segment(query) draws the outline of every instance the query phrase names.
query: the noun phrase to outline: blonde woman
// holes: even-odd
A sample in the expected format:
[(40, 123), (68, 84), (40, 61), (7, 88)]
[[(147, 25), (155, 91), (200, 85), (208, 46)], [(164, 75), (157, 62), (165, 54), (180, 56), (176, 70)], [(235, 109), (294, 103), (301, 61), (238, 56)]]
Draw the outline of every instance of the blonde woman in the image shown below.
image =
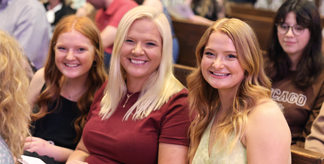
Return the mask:
[(82, 138), (75, 151), (68, 159), (68, 164), (79, 163), (92, 163), (101, 164), (112, 163), (151, 164), (159, 163), (178, 164), (183, 164), (187, 163), (186, 157), (189, 143), (187, 135), (189, 124), (189, 114), (187, 98), (187, 91), (181, 83), (173, 76), (172, 69), (172, 39), (170, 27), (167, 19), (164, 14), (151, 7), (141, 6), (133, 9), (126, 13), (118, 27), (116, 38), (114, 45), (112, 58), (108, 81), (103, 86), (96, 94), (88, 116), (86, 125), (82, 134)]
[(196, 49), (196, 53), (198, 69), (188, 77), (189, 100), (191, 109), (197, 116), (192, 123), (190, 129), (190, 138), (191, 144), (189, 153), (190, 163), (197, 164), (221, 163), (234, 164), (242, 164), (247, 163), (251, 164), (268, 163), (285, 164), (290, 163), (290, 143), (291, 141), (289, 128), (282, 112), (275, 102), (270, 99), (270, 82), (263, 69), (263, 63), (262, 54), (255, 35), (252, 29), (245, 23), (237, 19), (228, 19), (224, 18), (209, 27), (201, 39)]
[(25, 61), (27, 60), (22, 53), (23, 49), (17, 41), (7, 33), (0, 30), (0, 77), (1, 81), (0, 88), (0, 157), (0, 164), (8, 164), (19, 163), (13, 159), (15, 158), (20, 160), (20, 156), (23, 152), (24, 139), (27, 135), (29, 131), (28, 127), (29, 125), (30, 117), (29, 116), (31, 111), (27, 99), (27, 91), (29, 83), (29, 80), (23, 66)]

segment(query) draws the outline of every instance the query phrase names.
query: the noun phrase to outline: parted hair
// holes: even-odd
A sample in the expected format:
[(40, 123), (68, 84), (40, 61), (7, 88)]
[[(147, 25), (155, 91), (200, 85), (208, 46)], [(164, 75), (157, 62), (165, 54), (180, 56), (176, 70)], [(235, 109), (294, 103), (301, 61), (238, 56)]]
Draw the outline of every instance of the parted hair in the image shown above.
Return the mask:
[(103, 47), (102, 42), (99, 31), (93, 22), (89, 18), (85, 17), (79, 17), (72, 15), (62, 19), (57, 25), (54, 31), (49, 50), (47, 60), (44, 67), (44, 73), (46, 85), (46, 89), (41, 93), (37, 99), (36, 103), (40, 108), (38, 112), (32, 115), (32, 120), (35, 121), (45, 116), (48, 112), (48, 104), (56, 100), (58, 105), (60, 100), (59, 98), (62, 85), (66, 77), (60, 72), (55, 63), (55, 47), (57, 43), (58, 38), (61, 34), (75, 30), (79, 32), (89, 39), (94, 47), (95, 51), (95, 60), (92, 65), (89, 71), (88, 76), (86, 83), (87, 87), (86, 90), (78, 100), (77, 105), (80, 110), (81, 115), (75, 121), (74, 125), (77, 135), (74, 142), (78, 142), (80, 138), (85, 122), (88, 113), (94, 97), (94, 93), (100, 88), (107, 78), (106, 73), (104, 69), (103, 58)]
[(268, 53), (268, 57), (266, 63), (266, 71), (267, 75), (271, 78), (273, 83), (277, 82), (287, 77), (290, 68), (292, 64), (291, 60), (287, 54), (283, 49), (280, 44), (278, 39), (277, 30), (276, 24), (279, 24), (285, 22), (286, 17), (289, 12), (293, 12), (296, 14), (296, 18), (297, 24), (309, 29), (310, 33), (310, 39), (303, 52), (300, 60), (297, 65), (296, 70), (297, 74), (294, 78), (294, 82), (300, 89), (304, 89), (312, 84), (320, 75), (323, 71), (324, 65), (324, 61), (323, 56), (321, 52), (322, 41), (321, 28), (321, 22), (319, 13), (314, 3), (310, 1), (306, 0), (286, 0), (278, 10), (274, 19), (274, 23), (272, 29), (272, 33), (271, 38), (269, 44)]
[(173, 73), (172, 50), (172, 38), (170, 26), (166, 17), (163, 13), (156, 10), (155, 8), (147, 6), (138, 6), (127, 12), (122, 19), (118, 27), (113, 49), (110, 67), (108, 83), (105, 89), (103, 97), (101, 101), (101, 109), (100, 114), (103, 119), (108, 119), (113, 114), (121, 100), (127, 94), (126, 79), (126, 71), (122, 66), (120, 62), (121, 54), (121, 49), (124, 43), (130, 28), (134, 21), (140, 19), (146, 19), (151, 20), (155, 24), (159, 31), (163, 42), (162, 49), (162, 55), (160, 64), (157, 69), (148, 79), (144, 84), (140, 92), (140, 95), (136, 103), (128, 110), (123, 119), (126, 120), (132, 115), (133, 115), (132, 119), (142, 119), (148, 116), (153, 111), (157, 110), (168, 101), (170, 97), (184, 88), (184, 86), (174, 77)]
[(23, 53), (23, 49), (21, 45), (11, 36), (7, 33), (0, 30), (0, 77), (1, 81), (0, 88), (0, 134), (7, 144), (12, 153), (15, 158), (20, 159), (20, 156), (23, 152), (24, 139), (29, 133), (29, 126), (31, 109), (27, 100), (27, 91), (29, 84), (29, 80), (26, 73), (24, 69), (24, 61), (27, 61), (27, 59)]
[[(237, 53), (237, 57), (239, 62), (245, 71), (244, 78), (240, 84), (235, 94), (232, 106), (232, 110), (228, 110), (225, 116), (217, 126), (217, 132), (215, 136), (219, 142), (221, 147), (218, 151), (231, 151), (235, 144), (241, 139), (244, 134), (248, 120), (247, 116), (249, 112), (256, 104), (259, 99), (266, 98), (270, 98), (270, 88), (271, 84), (269, 79), (266, 75), (263, 68), (263, 59), (261, 50), (254, 32), (249, 25), (240, 20), (232, 18), (230, 19), (224, 18), (217, 21), (207, 29), (197, 45), (196, 51), (197, 65), (198, 69), (188, 76), (187, 80), (189, 93), (189, 103), (191, 114), (195, 114), (195, 117), (189, 128), (190, 136), (189, 158), (193, 158), (199, 144), (201, 138), (204, 131), (214, 118), (220, 103), (220, 98), (217, 89), (212, 87), (203, 77), (201, 67), (201, 63), (205, 47), (211, 34), (214, 32), (220, 32), (227, 35), (232, 41), (235, 47)], [(226, 145), (229, 145), (229, 149), (224, 149)], [(232, 140), (228, 139), (234, 136)]]

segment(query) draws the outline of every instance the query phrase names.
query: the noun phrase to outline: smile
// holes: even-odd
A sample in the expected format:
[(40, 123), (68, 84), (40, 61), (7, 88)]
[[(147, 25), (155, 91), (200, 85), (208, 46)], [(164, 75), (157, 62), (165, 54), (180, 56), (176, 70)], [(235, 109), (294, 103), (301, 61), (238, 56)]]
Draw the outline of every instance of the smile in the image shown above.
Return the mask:
[(129, 59), (131, 63), (138, 64), (143, 64), (147, 62), (142, 60), (137, 60)]
[(229, 73), (227, 74), (215, 73), (211, 71), (209, 72), (213, 74), (213, 75), (220, 76), (229, 76), (230, 74)]
[(64, 64), (68, 67), (75, 67), (79, 66), (79, 64)]

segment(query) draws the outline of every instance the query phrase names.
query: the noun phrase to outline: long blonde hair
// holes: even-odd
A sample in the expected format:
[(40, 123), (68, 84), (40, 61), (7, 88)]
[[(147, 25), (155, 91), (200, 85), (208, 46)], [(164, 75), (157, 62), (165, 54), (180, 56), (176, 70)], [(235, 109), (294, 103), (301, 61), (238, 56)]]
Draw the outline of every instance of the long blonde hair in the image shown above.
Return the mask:
[(7, 33), (0, 30), (0, 77), (1, 81), (0, 94), (0, 135), (6, 142), (14, 157), (19, 158), (23, 151), (24, 139), (29, 133), (29, 128), (30, 116), (31, 110), (27, 100), (27, 91), (29, 84), (29, 80), (22, 64), (28, 59), (23, 55), (23, 50), (20, 44), (12, 37)]
[[(263, 60), (261, 51), (255, 34), (249, 25), (237, 19), (229, 19), (225, 18), (219, 20), (208, 28), (200, 40), (196, 49), (196, 56), (198, 69), (191, 74), (187, 79), (188, 83), (190, 108), (191, 112), (197, 114), (190, 127), (190, 134), (191, 144), (189, 152), (189, 158), (193, 157), (196, 151), (203, 133), (206, 128), (214, 117), (220, 102), (218, 91), (207, 83), (205, 79), (203, 78), (201, 70), (201, 61), (205, 47), (212, 32), (221, 32), (225, 34), (233, 41), (237, 54), (239, 62), (245, 71), (244, 78), (237, 89), (232, 106), (234, 110), (229, 110), (225, 115), (225, 117), (217, 127), (218, 130), (216, 136), (215, 136), (219, 142), (221, 147), (218, 151), (227, 150), (231, 151), (240, 138), (241, 139), (245, 131), (247, 123), (247, 116), (252, 107), (256, 105), (258, 99), (263, 98), (270, 98), (270, 88), (271, 84), (263, 69)], [(229, 136), (234, 136), (233, 140), (228, 140)], [(229, 145), (229, 149), (223, 149), (227, 145)]]
[(127, 89), (125, 81), (126, 72), (120, 63), (121, 49), (126, 38), (129, 29), (133, 22), (136, 20), (145, 18), (153, 21), (157, 27), (161, 35), (163, 42), (161, 63), (157, 69), (149, 78), (145, 83), (141, 91), (140, 96), (136, 103), (131, 107), (125, 115), (123, 119), (127, 120), (132, 113), (135, 112), (132, 118), (135, 119), (141, 119), (146, 117), (153, 111), (158, 109), (169, 100), (172, 95), (180, 91), (184, 86), (173, 76), (172, 47), (172, 38), (170, 26), (165, 15), (152, 7), (144, 6), (139, 6), (126, 13), (119, 24), (113, 49), (109, 74), (109, 81), (104, 93), (104, 97), (102, 98), (100, 115), (105, 119), (109, 118), (113, 114), (121, 100), (127, 94)]

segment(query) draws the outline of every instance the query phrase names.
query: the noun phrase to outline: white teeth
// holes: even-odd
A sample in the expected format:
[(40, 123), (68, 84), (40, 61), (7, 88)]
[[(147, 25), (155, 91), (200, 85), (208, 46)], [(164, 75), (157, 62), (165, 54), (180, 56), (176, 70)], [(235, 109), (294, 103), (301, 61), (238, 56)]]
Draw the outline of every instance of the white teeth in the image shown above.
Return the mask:
[(70, 64), (65, 64), (66, 66), (71, 67), (77, 67), (78, 65), (79, 64), (74, 65)]
[(227, 76), (229, 74), (221, 74), (212, 72), (212, 74), (213, 74), (217, 76)]
[(135, 64), (144, 64), (145, 62), (146, 61), (137, 60), (133, 60), (131, 59), (130, 61)]

